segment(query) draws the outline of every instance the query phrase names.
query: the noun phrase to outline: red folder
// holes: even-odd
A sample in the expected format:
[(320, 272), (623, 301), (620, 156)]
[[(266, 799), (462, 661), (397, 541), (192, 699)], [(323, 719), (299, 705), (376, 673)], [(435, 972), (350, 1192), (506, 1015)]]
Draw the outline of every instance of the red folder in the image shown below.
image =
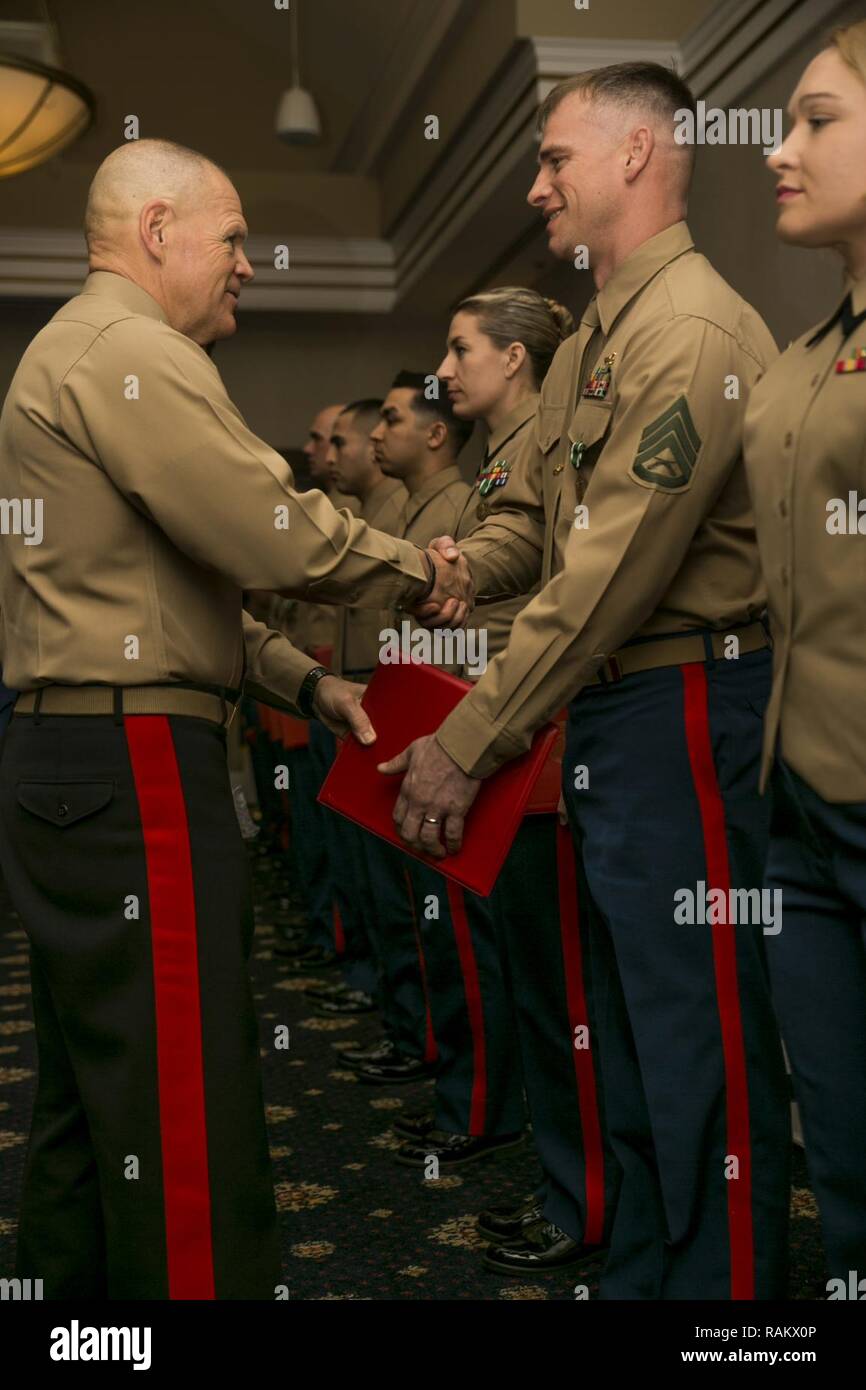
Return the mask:
[(378, 734), (376, 743), (366, 748), (350, 736), (343, 741), (317, 800), (483, 897), (491, 892), (523, 816), (535, 782), (557, 738), (557, 727), (551, 723), (538, 730), (529, 751), (502, 766), (496, 773), (484, 779), (466, 819), (461, 850), (440, 860), (408, 848), (399, 836), (391, 817), (403, 776), (387, 776), (376, 771), (377, 764), (391, 759), (416, 738), (432, 733), (473, 686), (428, 664), (412, 663), (377, 666), (362, 701)]
[(562, 710), (556, 717), (557, 736), (532, 790), (526, 809), (525, 814), (555, 813), (558, 808), (562, 783), (562, 763), (564, 752), (567, 710)]

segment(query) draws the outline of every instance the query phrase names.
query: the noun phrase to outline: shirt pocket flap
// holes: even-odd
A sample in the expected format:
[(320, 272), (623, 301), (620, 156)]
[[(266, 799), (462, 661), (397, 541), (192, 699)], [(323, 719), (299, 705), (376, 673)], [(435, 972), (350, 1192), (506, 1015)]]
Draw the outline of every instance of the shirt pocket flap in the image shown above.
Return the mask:
[(42, 781), (19, 781), (17, 788), (18, 801), (26, 810), (60, 828), (64, 828), (104, 808), (114, 796), (115, 784), (114, 780)]
[(567, 407), (563, 405), (541, 405), (537, 429), (537, 435), (539, 447), (546, 455), (562, 436)]
[(568, 436), (572, 443), (581, 443), (588, 449), (602, 439), (610, 423), (612, 416), (612, 403), (599, 403), (587, 400), (580, 400), (568, 430)]

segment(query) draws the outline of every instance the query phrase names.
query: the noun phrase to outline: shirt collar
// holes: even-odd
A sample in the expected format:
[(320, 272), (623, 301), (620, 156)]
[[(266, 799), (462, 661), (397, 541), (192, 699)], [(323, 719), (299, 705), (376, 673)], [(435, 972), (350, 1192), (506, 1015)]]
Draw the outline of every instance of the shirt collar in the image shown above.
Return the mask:
[(130, 279), (118, 273), (106, 271), (95, 271), (88, 274), (81, 293), (86, 295), (95, 294), (115, 301), (136, 313), (168, 324), (169, 320), (163, 308), (151, 295)]
[[(844, 308), (849, 295), (851, 296), (851, 316), (855, 319), (862, 315), (866, 315), (866, 277), (856, 280), (846, 277), (844, 297), (830, 318), (823, 323), (806, 341), (805, 346), (810, 348), (820, 343), (830, 332), (842, 317)], [(843, 341), (847, 341), (847, 335), (843, 329)]]
[(406, 504), (407, 512), (410, 518), (414, 517), (426, 503), (451, 484), (461, 481), (461, 476), (459, 467), (455, 464), (433, 474), (418, 491), (410, 494)]
[(373, 488), (366, 498), (364, 505), (365, 509), (373, 508), (377, 509), (383, 505), (391, 495), (403, 486), (399, 479), (384, 476)]
[(597, 295), (597, 304), (602, 331), (607, 338), (616, 318), (634, 296), (640, 292), (658, 272), (675, 259), (694, 247), (693, 239), (685, 221), (679, 221), (650, 238), (635, 249), (616, 270)]
[(522, 398), (489, 436), (487, 443), (485, 461), (490, 460), (494, 454), (498, 453), (522, 426), (535, 415), (540, 397), (538, 393), (533, 393)]

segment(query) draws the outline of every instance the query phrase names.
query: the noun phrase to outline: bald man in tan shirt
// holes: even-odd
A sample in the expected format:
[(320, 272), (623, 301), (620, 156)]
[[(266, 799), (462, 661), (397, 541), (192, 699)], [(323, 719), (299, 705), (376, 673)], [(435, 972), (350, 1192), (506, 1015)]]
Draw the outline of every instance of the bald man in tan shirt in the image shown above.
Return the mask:
[(3, 742), (0, 770), (0, 865), (33, 947), (31, 975), (41, 1064), (19, 1220), (17, 1275), (42, 1279), (46, 1298), (273, 1299), (280, 1275), (253, 1006), (246, 966), (253, 928), (248, 876), (227, 774), (225, 726), (242, 688), (369, 740), (373, 732), (358, 705), (359, 693), (242, 611), (242, 590), (254, 588), (330, 602), (413, 603), (432, 585), (465, 612), (472, 596), (464, 573), (341, 512), (319, 491), (297, 494), (285, 461), (253, 434), (228, 396), (205, 346), (234, 333), (237, 298), (253, 272), (243, 250), (246, 227), (237, 193), (224, 173), (199, 155), (164, 141), (137, 141), (108, 155), (93, 181), (85, 219), (91, 271), (82, 293), (63, 306), (25, 352), (0, 416), (0, 494), (18, 501), (20, 517), (0, 549), (0, 659), (6, 680), (21, 692)]

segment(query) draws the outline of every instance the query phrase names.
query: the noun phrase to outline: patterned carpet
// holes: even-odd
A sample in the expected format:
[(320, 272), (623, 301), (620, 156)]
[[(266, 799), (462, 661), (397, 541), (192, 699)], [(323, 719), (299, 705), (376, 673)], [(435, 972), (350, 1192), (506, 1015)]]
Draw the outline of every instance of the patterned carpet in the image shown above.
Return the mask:
[[(479, 1256), (484, 1247), (474, 1227), (474, 1214), (492, 1202), (517, 1202), (533, 1190), (539, 1174), (530, 1143), (515, 1153), (472, 1165), (435, 1182), (394, 1163), (392, 1155), (399, 1142), (390, 1126), (396, 1112), (421, 1106), (432, 1083), (384, 1088), (365, 1087), (336, 1059), (336, 1050), (351, 1041), (367, 1042), (379, 1035), (375, 1015), (344, 1019), (318, 1019), (303, 992), (310, 979), (289, 979), (286, 965), (272, 951), (274, 927), (257, 906), (257, 930), (252, 963), (253, 982), (263, 1038), (279, 1023), (290, 1027), (289, 1053), (262, 1047), (265, 1092), (283, 1244), (284, 1275), (292, 1300), (573, 1300), (576, 1280), (588, 1284), (591, 1299), (597, 1291), (598, 1264), (574, 1276), (567, 1272), (528, 1283), (484, 1270)], [(0, 885), (0, 1278), (13, 1273), (16, 1211), (35, 1079), (36, 1049), (30, 1004), (26, 937)], [(816, 1210), (799, 1150), (795, 1150), (791, 1293), (794, 1298), (823, 1297), (824, 1273)], [(274, 864), (251, 855), (258, 898), (274, 880)]]

